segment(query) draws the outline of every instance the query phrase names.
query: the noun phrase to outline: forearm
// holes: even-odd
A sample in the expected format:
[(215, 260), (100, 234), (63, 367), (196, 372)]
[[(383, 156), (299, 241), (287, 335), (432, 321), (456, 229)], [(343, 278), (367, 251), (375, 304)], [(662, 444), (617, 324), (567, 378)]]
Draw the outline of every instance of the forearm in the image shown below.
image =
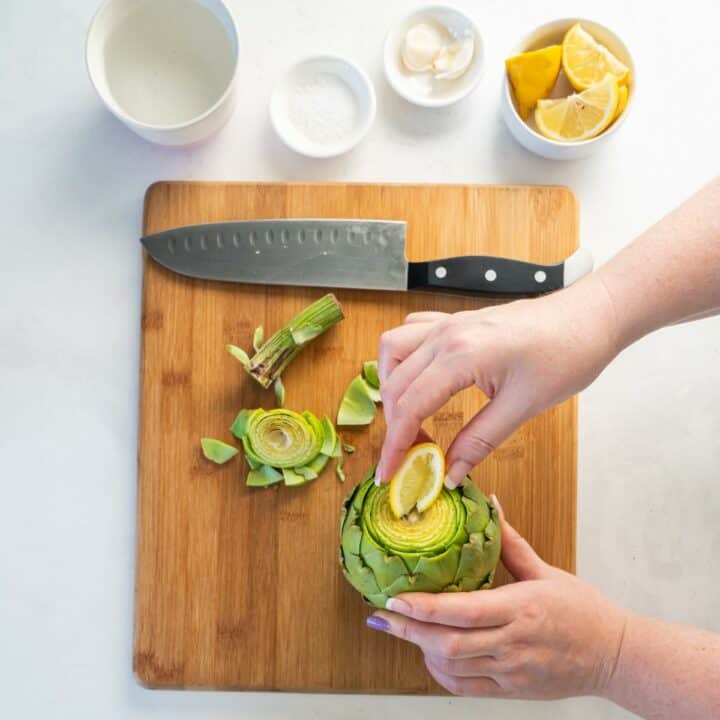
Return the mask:
[(716, 716), (720, 707), (720, 635), (632, 615), (627, 622), (624, 636), (614, 672), (603, 694), (606, 698), (650, 720), (707, 720)]
[(720, 177), (707, 185), (687, 201), (648, 230), (594, 274), (594, 279), (600, 280), (606, 289), (615, 312), (620, 350), (655, 329), (696, 317), (703, 317), (720, 312)]

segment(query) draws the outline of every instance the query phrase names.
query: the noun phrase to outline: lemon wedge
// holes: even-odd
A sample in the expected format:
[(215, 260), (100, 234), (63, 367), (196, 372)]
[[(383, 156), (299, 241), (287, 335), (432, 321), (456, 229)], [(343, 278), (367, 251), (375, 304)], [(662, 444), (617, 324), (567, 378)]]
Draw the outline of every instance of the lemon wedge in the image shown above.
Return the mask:
[(442, 491), (445, 475), (445, 458), (442, 449), (434, 443), (423, 443), (410, 448), (401, 466), (391, 480), (389, 488), (389, 500), (390, 508), (397, 519), (410, 515), (415, 510), (419, 513), (423, 512), (435, 501)]
[(572, 86), (579, 91), (585, 90), (600, 82), (609, 74), (620, 84), (628, 82), (630, 69), (610, 52), (607, 48), (596, 41), (591, 34), (584, 29), (580, 23), (576, 23), (569, 29), (564, 38), (562, 46), (562, 62), (563, 68)]
[(562, 45), (553, 45), (539, 50), (528, 52), (506, 59), (505, 64), (509, 79), (517, 102), (519, 114), (526, 120), (538, 100), (549, 96), (554, 86), (560, 71), (562, 56)]
[(619, 86), (612, 76), (608, 75), (603, 81), (580, 93), (573, 94), (565, 98), (540, 100), (535, 111), (535, 121), (538, 129), (545, 137), (562, 142), (576, 142), (591, 139), (606, 129), (615, 118), (619, 101)]
[(621, 116), (625, 109), (627, 105), (628, 99), (628, 87), (625, 85), (619, 85), (619, 93), (618, 104), (614, 120), (616, 120)]

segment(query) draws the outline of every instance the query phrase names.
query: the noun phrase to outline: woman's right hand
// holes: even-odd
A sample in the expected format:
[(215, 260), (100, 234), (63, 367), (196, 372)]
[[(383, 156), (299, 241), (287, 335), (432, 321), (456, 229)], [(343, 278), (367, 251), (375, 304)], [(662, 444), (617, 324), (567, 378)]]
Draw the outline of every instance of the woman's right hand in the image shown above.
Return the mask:
[(423, 421), (437, 411), (456, 393), (475, 384), (491, 400), (461, 430), (447, 451), (448, 486), (458, 485), (469, 471), (525, 421), (546, 408), (563, 400), (587, 386), (619, 351), (613, 305), (601, 282), (591, 275), (576, 285), (549, 296), (453, 314), (422, 312), (408, 316), (403, 325), (387, 332), (380, 339), (379, 370), (387, 429), (378, 470), (380, 482), (390, 480), (418, 434)]

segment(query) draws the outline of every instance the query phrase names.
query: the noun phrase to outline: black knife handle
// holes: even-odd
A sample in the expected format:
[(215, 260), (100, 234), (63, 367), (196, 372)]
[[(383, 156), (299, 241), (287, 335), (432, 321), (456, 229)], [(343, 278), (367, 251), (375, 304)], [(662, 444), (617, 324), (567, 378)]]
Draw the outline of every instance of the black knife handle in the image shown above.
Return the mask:
[(560, 289), (564, 286), (564, 264), (550, 265), (543, 265), (505, 258), (482, 256), (459, 256), (424, 262), (409, 262), (408, 290), (423, 290), (441, 292), (457, 292), (487, 296), (503, 297), (537, 295)]

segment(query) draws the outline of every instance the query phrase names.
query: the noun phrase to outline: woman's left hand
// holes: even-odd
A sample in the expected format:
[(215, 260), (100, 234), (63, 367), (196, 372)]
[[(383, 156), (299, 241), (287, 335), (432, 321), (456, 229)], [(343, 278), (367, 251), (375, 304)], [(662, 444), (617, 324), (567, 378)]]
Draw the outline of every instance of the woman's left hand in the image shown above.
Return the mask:
[(427, 668), (438, 683), (455, 695), (548, 699), (580, 695), (602, 694), (613, 673), (622, 642), (627, 612), (608, 601), (590, 586), (570, 574), (546, 564), (531, 547), (505, 520), (499, 507), (502, 522), (503, 562), (518, 582), (491, 590), (440, 594), (406, 593), (390, 600), (387, 611), (378, 611), (368, 619), (368, 625), (418, 645), (423, 652)]

